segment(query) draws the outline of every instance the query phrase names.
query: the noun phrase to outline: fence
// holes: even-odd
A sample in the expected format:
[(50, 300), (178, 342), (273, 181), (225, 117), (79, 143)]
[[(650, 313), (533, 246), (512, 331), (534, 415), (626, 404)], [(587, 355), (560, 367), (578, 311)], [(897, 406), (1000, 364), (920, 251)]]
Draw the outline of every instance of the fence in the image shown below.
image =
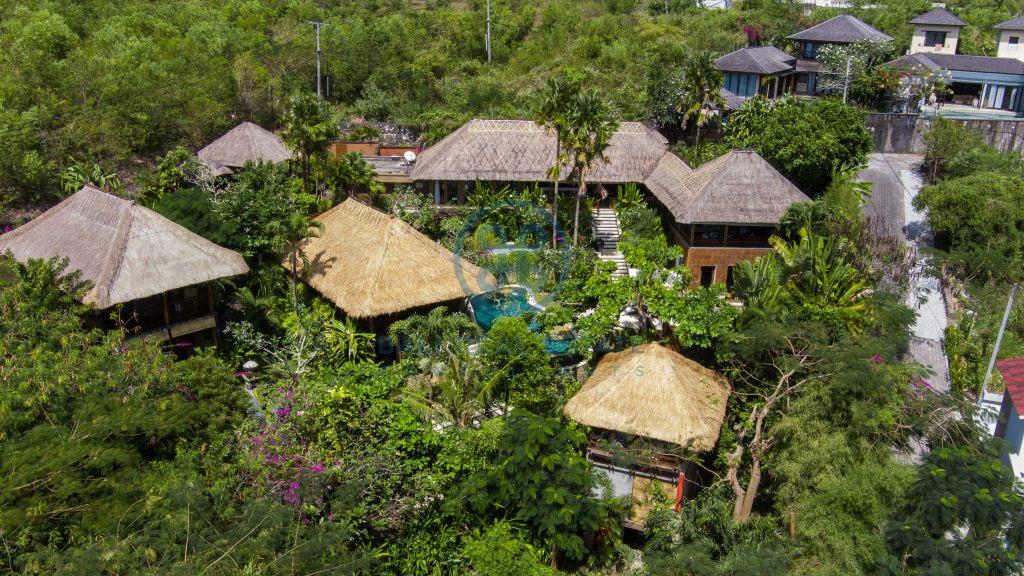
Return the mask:
[[(921, 117), (916, 114), (892, 113), (875, 113), (867, 115), (867, 126), (872, 133), (874, 148), (878, 152), (901, 153), (925, 153), (925, 146), (923, 136), (934, 121), (932, 117)], [(950, 119), (978, 132), (987, 143), (1004, 152), (1024, 152), (1024, 119), (989, 120), (973, 119)]]

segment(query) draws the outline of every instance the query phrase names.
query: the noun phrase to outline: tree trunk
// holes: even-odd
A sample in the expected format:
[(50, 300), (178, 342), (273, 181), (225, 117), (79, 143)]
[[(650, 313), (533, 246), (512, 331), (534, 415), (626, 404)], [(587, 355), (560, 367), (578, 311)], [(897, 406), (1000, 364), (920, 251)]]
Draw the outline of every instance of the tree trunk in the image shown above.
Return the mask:
[(752, 511), (753, 503), (757, 496), (761, 477), (761, 458), (754, 456), (752, 465), (750, 478), (744, 493), (742, 500), (737, 501), (734, 510), (734, 520), (737, 522), (743, 522), (750, 518)]
[(291, 273), (291, 289), (293, 305), (293, 310), (297, 312), (297, 256), (293, 250), (290, 256)]
[(552, 206), (553, 204), (552, 225), (552, 242), (553, 248), (557, 248), (558, 209), (559, 179), (555, 178), (554, 182), (553, 199)]
[(581, 199), (585, 196), (586, 190), (586, 185), (585, 180), (581, 173), (580, 178), (579, 188), (577, 192), (575, 204), (574, 220), (573, 241), (574, 245), (578, 245), (579, 219)]

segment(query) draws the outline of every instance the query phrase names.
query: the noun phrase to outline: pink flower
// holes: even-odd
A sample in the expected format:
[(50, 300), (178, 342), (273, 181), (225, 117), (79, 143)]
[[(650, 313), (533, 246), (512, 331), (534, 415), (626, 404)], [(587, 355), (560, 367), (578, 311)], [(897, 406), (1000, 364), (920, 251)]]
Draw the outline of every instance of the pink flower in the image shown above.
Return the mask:
[(289, 407), (283, 407), (285, 408), (276, 409), (275, 414), (281, 417), (287, 417), (291, 412), (291, 408)]
[(310, 470), (315, 473), (319, 474), (324, 472), (325, 468), (322, 464), (317, 463), (310, 466)]
[(871, 359), (871, 362), (875, 364), (879, 364), (884, 362), (885, 360), (883, 356), (879, 354), (875, 354)]

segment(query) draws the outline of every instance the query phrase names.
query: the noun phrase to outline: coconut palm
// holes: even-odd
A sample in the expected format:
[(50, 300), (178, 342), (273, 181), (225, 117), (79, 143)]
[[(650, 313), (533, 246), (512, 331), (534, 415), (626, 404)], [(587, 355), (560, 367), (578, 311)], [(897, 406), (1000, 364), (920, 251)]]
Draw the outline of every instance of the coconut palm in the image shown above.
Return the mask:
[(358, 189), (364, 189), (375, 195), (383, 190), (383, 185), (377, 182), (375, 169), (357, 152), (349, 152), (338, 158), (326, 158), (323, 164), (323, 170), (326, 182), (331, 190), (330, 194), (334, 202), (338, 202), (343, 194), (351, 198)]
[(569, 70), (562, 75), (550, 78), (545, 90), (542, 94), (536, 114), (536, 123), (545, 127), (548, 131), (553, 132), (556, 138), (556, 147), (554, 161), (547, 171), (547, 175), (552, 181), (553, 186), (552, 203), (552, 245), (557, 248), (558, 199), (562, 168), (569, 160), (567, 142), (569, 135), (569, 120), (572, 114), (572, 108), (581, 88), (582, 75)]
[(389, 329), (389, 336), (396, 346), (404, 339), (409, 342), (409, 347), (415, 355), (428, 358), (431, 365), (436, 361), (448, 343), (468, 335), (477, 335), (480, 331), (479, 326), (465, 313), (451, 313), (446, 307), (437, 307), (424, 315), (416, 315), (394, 322)]
[(284, 117), (285, 129), (282, 134), (282, 139), (291, 149), (300, 162), (302, 170), (303, 191), (308, 192), (312, 163), (314, 159), (323, 158), (327, 153), (328, 145), (338, 134), (338, 127), (331, 118), (329, 106), (310, 92), (297, 91), (292, 94)]
[(333, 319), (325, 325), (325, 338), (332, 354), (341, 357), (344, 361), (356, 363), (372, 360), (374, 356), (374, 334), (360, 332), (354, 321), (350, 318), (343, 320)]
[(306, 241), (319, 236), (319, 232), (323, 226), (320, 222), (312, 219), (302, 214), (295, 214), (280, 224), (277, 241), (282, 251), (288, 259), (291, 281), (291, 289), (293, 309), (298, 309), (297, 294), (297, 284), (299, 276), (298, 265), (301, 261), (304, 270), (309, 270), (310, 263), (304, 252), (303, 248)]
[(505, 370), (501, 369), (484, 379), (479, 361), (462, 347), (447, 350), (447, 357), (444, 369), (440, 376), (429, 375), (425, 377), (415, 378), (402, 394), (403, 400), (427, 419), (445, 425), (452, 425), (462, 428), (471, 426), (474, 420), (486, 412), (494, 386)]
[(574, 244), (578, 244), (578, 237), (580, 202), (586, 193), (586, 179), (595, 162), (599, 161), (606, 162), (605, 152), (620, 123), (609, 104), (600, 97), (596, 90), (592, 89), (581, 92), (574, 98), (569, 119), (569, 131), (565, 150), (572, 159), (572, 171), (578, 181), (578, 188), (575, 205), (573, 238)]
[(715, 68), (713, 56), (707, 52), (689, 57), (684, 65), (682, 84), (682, 98), (680, 102), (680, 110), (683, 126), (692, 121), (696, 129), (695, 146), (700, 144), (700, 128), (705, 125), (725, 107), (725, 101), (720, 89), (723, 85), (723, 74)]

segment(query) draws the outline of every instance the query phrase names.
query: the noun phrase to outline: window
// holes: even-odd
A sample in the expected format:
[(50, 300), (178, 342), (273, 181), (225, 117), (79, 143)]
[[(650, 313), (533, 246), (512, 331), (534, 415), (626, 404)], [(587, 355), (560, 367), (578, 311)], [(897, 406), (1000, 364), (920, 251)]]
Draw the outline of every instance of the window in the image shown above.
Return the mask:
[(925, 34), (925, 40), (924, 44), (927, 46), (944, 46), (946, 39), (946, 32), (926, 31)]
[(714, 266), (700, 266), (700, 284), (702, 287), (706, 287), (710, 286), (714, 283), (716, 267)]
[(734, 266), (730, 266), (727, 268), (726, 283), (727, 288), (732, 288), (734, 283)]
[(728, 90), (739, 96), (751, 96), (755, 95), (758, 89), (759, 81), (759, 76), (754, 74), (738, 73), (730, 72), (725, 74), (724, 82), (726, 90)]
[(801, 58), (806, 59), (815, 60), (817, 56), (819, 45), (813, 42), (804, 42), (802, 46), (801, 54)]
[(1019, 42), (1019, 37), (1017, 36), (1010, 36), (1008, 39), (1008, 43), (1010, 47), (1016, 48), (1018, 46)]

